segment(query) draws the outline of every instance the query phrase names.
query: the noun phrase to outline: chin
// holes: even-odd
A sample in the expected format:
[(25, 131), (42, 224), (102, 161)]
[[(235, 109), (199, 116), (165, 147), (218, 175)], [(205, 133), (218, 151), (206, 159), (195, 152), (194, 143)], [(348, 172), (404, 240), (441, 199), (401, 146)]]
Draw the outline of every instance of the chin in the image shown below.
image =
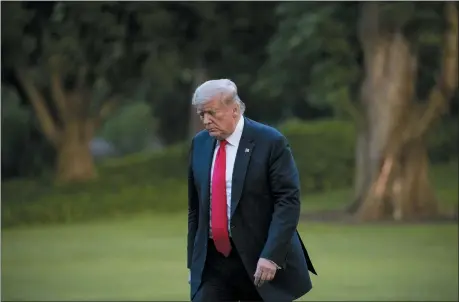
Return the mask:
[(218, 139), (222, 139), (222, 133), (215, 131), (208, 131), (208, 132), (210, 136), (215, 138)]

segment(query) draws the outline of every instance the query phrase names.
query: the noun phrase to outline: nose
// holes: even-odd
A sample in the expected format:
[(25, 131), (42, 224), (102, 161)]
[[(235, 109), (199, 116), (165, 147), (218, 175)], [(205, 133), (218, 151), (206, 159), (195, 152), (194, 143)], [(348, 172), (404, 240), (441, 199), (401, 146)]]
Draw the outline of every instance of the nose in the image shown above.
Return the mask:
[(209, 114), (205, 113), (203, 116), (203, 124), (206, 126), (210, 124), (211, 123), (211, 119), (209, 118)]

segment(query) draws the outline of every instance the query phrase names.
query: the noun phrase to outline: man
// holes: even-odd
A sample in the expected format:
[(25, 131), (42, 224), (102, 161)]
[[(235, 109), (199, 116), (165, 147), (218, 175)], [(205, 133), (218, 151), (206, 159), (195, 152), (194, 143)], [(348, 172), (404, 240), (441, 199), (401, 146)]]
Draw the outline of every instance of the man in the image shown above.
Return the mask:
[(296, 229), (300, 212), (300, 188), (298, 172), (288, 143), (284, 136), (273, 128), (256, 122), (243, 116), (245, 105), (238, 97), (236, 84), (229, 80), (209, 80), (196, 89), (192, 101), (206, 128), (195, 136), (191, 144), (188, 184), (189, 188), (187, 266), (190, 272), (191, 301), (292, 301), (307, 293), (312, 287), (308, 269), (315, 274), (312, 264)]

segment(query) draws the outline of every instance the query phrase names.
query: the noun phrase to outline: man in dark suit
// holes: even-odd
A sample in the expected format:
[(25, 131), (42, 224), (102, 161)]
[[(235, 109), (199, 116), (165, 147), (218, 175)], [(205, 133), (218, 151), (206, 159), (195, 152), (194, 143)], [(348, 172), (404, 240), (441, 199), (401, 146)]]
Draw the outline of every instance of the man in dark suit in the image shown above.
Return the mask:
[(236, 85), (232, 81), (223, 79), (207, 81), (197, 88), (193, 98), (193, 103), (206, 129), (195, 135), (191, 145), (188, 184), (189, 189), (188, 212), (187, 266), (190, 272), (191, 301), (292, 301), (311, 291), (312, 285), (308, 270), (315, 274), (314, 269), (299, 235), (297, 229), (300, 212), (300, 188), (298, 171), (286, 138), (275, 129), (249, 119), (243, 116), (245, 105), (238, 97)]

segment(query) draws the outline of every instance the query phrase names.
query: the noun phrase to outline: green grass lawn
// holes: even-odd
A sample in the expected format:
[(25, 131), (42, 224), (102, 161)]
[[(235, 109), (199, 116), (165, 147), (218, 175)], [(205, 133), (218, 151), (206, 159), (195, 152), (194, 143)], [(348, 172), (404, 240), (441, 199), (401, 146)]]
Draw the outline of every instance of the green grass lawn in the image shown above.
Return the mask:
[(431, 166), (430, 175), (431, 180), (434, 187), (436, 191), (437, 196), (440, 202), (447, 206), (458, 206), (459, 190), (459, 185), (458, 187), (459, 179), (459, 164), (457, 159), (448, 163), (439, 165)]
[[(188, 291), (186, 263), (186, 215), (162, 216), (146, 214), (129, 218), (108, 219), (97, 222), (74, 224), (15, 228), (2, 231), (2, 300), (132, 300), (188, 300)], [(353, 300), (458, 301), (458, 230), (456, 225), (378, 225), (367, 226), (309, 223), (302, 222), (299, 228), (320, 276), (313, 276), (314, 290), (303, 299), (311, 301)], [(458, 205), (458, 180), (457, 161), (450, 164), (432, 167), (432, 179), (443, 208), (450, 208)], [(307, 211), (330, 209), (343, 207), (352, 200), (352, 189), (304, 196), (302, 210)]]
[[(186, 215), (156, 216), (145, 215), (134, 218), (105, 221), (82, 224), (13, 229), (2, 232), (2, 300), (126, 300), (186, 300), (188, 296), (186, 261)], [(320, 275), (313, 278), (314, 290), (303, 299), (308, 300), (403, 300), (458, 301), (458, 231), (455, 225), (358, 226), (302, 223), (301, 233)]]

